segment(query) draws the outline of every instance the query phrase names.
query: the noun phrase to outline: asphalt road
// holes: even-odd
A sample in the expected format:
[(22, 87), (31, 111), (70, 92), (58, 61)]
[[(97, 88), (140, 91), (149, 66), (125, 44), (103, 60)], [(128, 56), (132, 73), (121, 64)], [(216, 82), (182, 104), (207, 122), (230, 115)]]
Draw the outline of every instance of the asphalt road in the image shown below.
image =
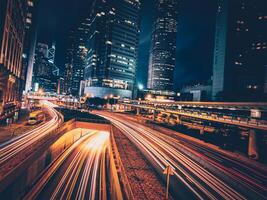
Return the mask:
[(106, 173), (107, 151), (110, 145), (109, 134), (108, 132), (97, 131), (93, 131), (79, 140), (61, 155), (59, 159), (48, 169), (34, 187), (23, 199), (36, 199), (40, 200), (53, 199), (99, 199), (106, 195), (107, 188), (106, 185), (107, 180)]
[(124, 115), (106, 112), (98, 112), (99, 115), (108, 119), (126, 135), (143, 153), (159, 173), (169, 164), (175, 170), (174, 175), (171, 179), (171, 186), (174, 193), (182, 188), (178, 186), (184, 185), (184, 196), (181, 191), (177, 193), (179, 199), (237, 199), (266, 199), (267, 190), (266, 183), (267, 178), (266, 175), (267, 169), (255, 168), (255, 165), (250, 165), (232, 157), (227, 156), (204, 145), (197, 144), (191, 141), (187, 141), (171, 137), (168, 135), (152, 129), (136, 121), (134, 118)]
[[(23, 134), (4, 143), (0, 144), (0, 180), (4, 177), (11, 171), (20, 163), (24, 161), (20, 159), (24, 157), (23, 154), (28, 155), (31, 153), (33, 145), (40, 141), (48, 135), (52, 131), (59, 127), (63, 120), (61, 115), (53, 108), (53, 104), (50, 103), (45, 101), (44, 103), (43, 101), (44, 106), (46, 107), (51, 118), (49, 121), (39, 126), (34, 129), (27, 132)], [(8, 165), (8, 167), (4, 166)]]

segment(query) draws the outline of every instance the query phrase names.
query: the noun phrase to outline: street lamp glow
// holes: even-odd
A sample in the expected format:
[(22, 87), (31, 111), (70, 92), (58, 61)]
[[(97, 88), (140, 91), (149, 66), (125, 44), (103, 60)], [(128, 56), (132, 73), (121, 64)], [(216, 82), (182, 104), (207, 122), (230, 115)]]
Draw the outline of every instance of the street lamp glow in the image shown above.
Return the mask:
[(153, 97), (152, 96), (151, 94), (147, 94), (145, 98), (145, 99), (149, 100)]
[(138, 84), (138, 89), (141, 90), (145, 89), (144, 88), (143, 84), (138, 83), (140, 84)]
[(43, 95), (44, 94), (44, 90), (43, 89), (39, 89), (38, 92), (39, 95)]

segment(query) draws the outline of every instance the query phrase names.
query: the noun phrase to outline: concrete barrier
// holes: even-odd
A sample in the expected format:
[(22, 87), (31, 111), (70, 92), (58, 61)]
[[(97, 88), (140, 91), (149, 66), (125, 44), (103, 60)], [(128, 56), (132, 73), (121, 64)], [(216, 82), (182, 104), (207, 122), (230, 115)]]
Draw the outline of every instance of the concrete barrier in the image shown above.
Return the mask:
[(76, 121), (76, 127), (88, 129), (92, 129), (102, 131), (106, 131), (110, 132), (111, 128), (111, 125), (109, 124), (102, 124), (94, 123), (86, 122)]

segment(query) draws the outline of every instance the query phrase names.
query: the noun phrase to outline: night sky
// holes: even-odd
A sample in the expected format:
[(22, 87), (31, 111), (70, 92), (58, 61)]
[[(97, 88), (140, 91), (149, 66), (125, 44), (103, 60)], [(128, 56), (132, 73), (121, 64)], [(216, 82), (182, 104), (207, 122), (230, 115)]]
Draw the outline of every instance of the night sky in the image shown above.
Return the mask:
[[(175, 84), (177, 88), (184, 84), (202, 81), (209, 79), (211, 76), (212, 59), (214, 38), (215, 23), (216, 1), (212, 0), (181, 0), (178, 19), (177, 50), (176, 57)], [(93, 0), (40, 0), (39, 9), (39, 18), (38, 41), (48, 43), (55, 41), (57, 45), (56, 56), (56, 64), (62, 69), (64, 69), (64, 65), (66, 40), (69, 29), (74, 26), (82, 18), (90, 12), (90, 5)], [(141, 31), (139, 51), (139, 61), (137, 75), (137, 82), (146, 85), (148, 61), (151, 33), (153, 13), (153, 0), (142, 0), (141, 23)]]

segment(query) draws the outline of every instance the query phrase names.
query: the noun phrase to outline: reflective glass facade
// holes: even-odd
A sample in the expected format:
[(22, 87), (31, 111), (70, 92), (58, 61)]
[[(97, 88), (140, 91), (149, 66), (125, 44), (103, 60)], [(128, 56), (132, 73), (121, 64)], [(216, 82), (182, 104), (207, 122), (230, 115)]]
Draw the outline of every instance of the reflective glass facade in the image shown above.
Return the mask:
[(79, 25), (79, 26), (69, 32), (68, 39), (68, 41), (66, 53), (66, 62), (65, 66), (64, 83), (64, 92), (67, 94), (71, 94), (75, 96), (78, 96), (80, 91), (80, 86), (82, 79), (83, 81), (84, 74), (83, 76), (85, 65), (86, 67), (86, 58), (87, 52), (86, 43), (88, 39), (89, 31), (89, 19), (84, 19)]
[[(139, 18), (140, 4), (139, 0), (124, 0), (104, 1), (98, 0), (95, 4), (90, 19), (90, 30), (89, 39), (86, 46), (88, 50), (87, 61), (87, 65), (84, 72), (85, 88), (85, 92), (90, 91), (91, 93), (90, 87), (98, 87), (113, 88), (115, 93), (116, 93), (115, 89), (132, 91), (133, 89), (135, 80), (137, 63), (137, 57), (139, 38)], [(94, 96), (103, 96), (95, 93)]]
[(178, 4), (177, 0), (156, 0), (156, 12), (154, 20), (153, 28), (152, 33), (152, 41), (151, 45), (149, 63), (148, 84), (148, 88), (154, 90), (168, 91), (172, 91), (174, 83), (173, 78), (174, 78), (175, 60), (176, 42), (177, 28), (177, 24)]

